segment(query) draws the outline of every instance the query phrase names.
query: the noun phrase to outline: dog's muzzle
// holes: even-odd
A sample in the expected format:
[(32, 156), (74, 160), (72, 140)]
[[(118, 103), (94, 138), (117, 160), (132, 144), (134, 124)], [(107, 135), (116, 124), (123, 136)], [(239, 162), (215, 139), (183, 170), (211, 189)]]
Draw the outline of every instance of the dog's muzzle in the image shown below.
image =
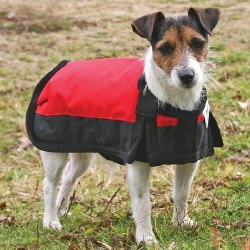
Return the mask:
[(194, 78), (195, 74), (193, 69), (189, 68), (186, 68), (178, 71), (178, 76), (183, 86), (183, 87), (188, 88), (190, 88), (194, 86), (195, 84)]

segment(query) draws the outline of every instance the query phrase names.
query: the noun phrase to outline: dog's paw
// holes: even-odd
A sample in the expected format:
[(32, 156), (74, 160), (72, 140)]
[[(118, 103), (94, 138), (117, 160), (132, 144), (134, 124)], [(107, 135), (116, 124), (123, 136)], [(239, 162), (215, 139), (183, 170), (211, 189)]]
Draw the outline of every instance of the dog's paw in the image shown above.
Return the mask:
[(62, 226), (60, 222), (58, 221), (52, 221), (50, 224), (50, 228), (51, 228), (55, 230), (59, 230), (59, 232), (62, 228)]
[(60, 231), (62, 228), (62, 226), (60, 222), (56, 220), (53, 221), (48, 222), (44, 222), (43, 224), (44, 228), (49, 228), (51, 229)]
[(155, 236), (153, 232), (146, 233), (144, 232), (138, 232), (140, 233), (136, 233), (136, 241), (138, 245), (145, 243), (147, 245), (151, 245), (156, 244), (158, 243)]
[(180, 226), (183, 227), (183, 226), (186, 227), (195, 227), (197, 226), (197, 222), (193, 221), (190, 217), (186, 216), (184, 216), (186, 217), (180, 220), (174, 219), (173, 218), (173, 222), (175, 226), (180, 227)]

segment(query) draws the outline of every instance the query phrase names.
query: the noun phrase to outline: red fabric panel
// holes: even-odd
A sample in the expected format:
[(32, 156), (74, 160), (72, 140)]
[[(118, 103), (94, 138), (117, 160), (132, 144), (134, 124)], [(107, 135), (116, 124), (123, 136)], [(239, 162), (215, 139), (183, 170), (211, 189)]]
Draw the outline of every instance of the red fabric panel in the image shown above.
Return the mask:
[(143, 71), (144, 62), (140, 59), (132, 58), (112, 58), (108, 59), (83, 60), (69, 63), (55, 74), (46, 85), (39, 97), (37, 103), (37, 108), (36, 113), (47, 116), (58, 116), (62, 115), (118, 120), (132, 122), (136, 122), (136, 107), (139, 94), (138, 81)]
[(199, 123), (201, 122), (204, 121), (205, 118), (203, 114), (202, 113), (198, 116), (197, 121)]
[(158, 128), (159, 127), (172, 126), (177, 126), (178, 124), (178, 119), (176, 118), (169, 117), (161, 115), (158, 114), (156, 119), (157, 123)]

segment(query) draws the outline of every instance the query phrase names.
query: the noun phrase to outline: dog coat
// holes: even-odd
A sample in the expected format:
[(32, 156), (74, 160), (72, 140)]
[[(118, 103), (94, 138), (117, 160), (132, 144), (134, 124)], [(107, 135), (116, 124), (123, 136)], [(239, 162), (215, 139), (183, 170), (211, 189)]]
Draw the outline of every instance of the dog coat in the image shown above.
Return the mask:
[(168, 104), (158, 105), (158, 99), (147, 89), (145, 78), (143, 73), (144, 61), (140, 59), (130, 58), (112, 58), (108, 59), (102, 59), (75, 61), (63, 61), (40, 80), (35, 89), (27, 112), (26, 123), (28, 135), (34, 146), (42, 150), (52, 152), (96, 152), (108, 159), (120, 164), (131, 163), (136, 160), (146, 162), (153, 166), (165, 164), (182, 164), (195, 162), (203, 158), (214, 154), (214, 147), (221, 147), (223, 143), (218, 124), (209, 109), (205, 88), (201, 99), (195, 110), (189, 111), (178, 109)]

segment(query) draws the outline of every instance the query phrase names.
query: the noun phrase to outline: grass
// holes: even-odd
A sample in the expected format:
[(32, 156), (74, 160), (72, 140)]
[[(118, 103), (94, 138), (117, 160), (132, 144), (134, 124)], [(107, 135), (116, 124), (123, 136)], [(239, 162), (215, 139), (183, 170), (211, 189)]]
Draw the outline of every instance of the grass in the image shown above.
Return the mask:
[[(1, 5), (0, 20), (1, 37), (0, 42), (0, 131), (1, 137), (0, 146), (0, 249), (137, 249), (134, 237), (135, 229), (130, 211), (130, 203), (126, 188), (124, 167), (119, 167), (116, 174), (111, 177), (107, 171), (102, 160), (97, 161), (95, 176), (92, 169), (79, 181), (76, 190), (76, 195), (69, 214), (62, 219), (63, 231), (59, 232), (42, 229), (42, 216), (43, 212), (42, 191), (43, 172), (38, 152), (34, 147), (22, 147), (21, 138), (26, 136), (25, 125), (25, 114), (34, 86), (42, 76), (63, 59), (75, 60), (85, 58), (121, 57), (142, 56), (148, 43), (131, 32), (130, 23), (133, 18), (160, 9), (165, 13), (184, 12), (189, 6), (189, 1), (174, 1), (170, 2), (159, 0), (136, 4), (131, 0), (110, 2), (102, 6), (101, 11), (97, 13), (99, 1), (80, 1), (72, 0), (66, 4), (59, 1), (34, 1), (28, 0), (23, 3), (12, 0), (7, 2), (0, 0)], [(249, 149), (250, 145), (249, 122), (249, 109), (244, 109), (239, 104), (246, 103), (250, 95), (249, 46), (247, 42), (249, 37), (247, 2), (231, 0), (226, 3), (211, 0), (209, 5), (220, 7), (222, 11), (222, 18), (211, 39), (211, 51), (210, 60), (214, 70), (213, 80), (209, 92), (210, 104), (222, 130), (225, 146), (221, 149), (216, 150), (216, 155), (203, 161), (194, 183), (190, 201), (190, 216), (196, 219), (199, 223), (197, 228), (191, 229), (174, 227), (171, 222), (173, 204), (171, 199), (173, 166), (153, 167), (151, 179), (152, 221), (159, 244), (148, 249), (249, 249), (250, 233), (250, 198)], [(16, 12), (16, 20), (9, 20), (5, 18), (11, 10)], [(192, 1), (192, 5), (203, 7), (204, 1)], [(107, 205), (117, 191), (111, 203)]]

